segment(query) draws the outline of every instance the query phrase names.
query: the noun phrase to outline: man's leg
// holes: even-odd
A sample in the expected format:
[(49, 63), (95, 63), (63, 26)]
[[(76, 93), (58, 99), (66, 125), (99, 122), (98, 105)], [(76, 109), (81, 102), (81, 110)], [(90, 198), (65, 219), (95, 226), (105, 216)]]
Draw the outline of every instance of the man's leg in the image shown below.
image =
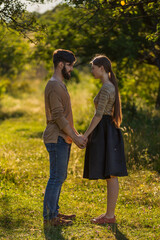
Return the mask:
[[(59, 213), (59, 207), (58, 203), (61, 190), (61, 189), (60, 187), (59, 195), (57, 199), (57, 205), (56, 203), (57, 208), (56, 206), (56, 212), (58, 215), (57, 216), (64, 219), (68, 220), (72, 220), (75, 219), (76, 215), (74, 214), (67, 215), (65, 214)], [(68, 152), (68, 156), (67, 167), (68, 165), (70, 155), (70, 151), (71, 147), (70, 145)], [(67, 177), (67, 172), (66, 170), (65, 180)]]
[[(68, 164), (70, 155), (71, 145), (70, 144), (68, 145), (67, 143), (68, 147), (67, 154), (66, 153), (67, 160), (67, 164), (66, 168), (69, 168), (68, 167)], [(58, 196), (56, 206), (56, 215), (58, 215), (59, 209), (60, 208), (58, 204), (61, 190), (62, 184), (61, 187), (60, 187)], [(64, 178), (65, 180), (67, 177), (67, 169), (66, 170), (66, 172)], [(60, 140), (65, 141), (63, 139)], [(64, 144), (66, 145), (66, 143)]]
[(70, 150), (70, 145), (64, 142), (63, 138), (59, 137), (57, 143), (52, 143), (46, 144), (46, 147), (49, 153), (50, 159), (50, 176), (46, 189), (44, 200), (44, 211), (43, 213), (44, 219), (52, 219), (58, 216), (58, 204), (60, 193), (61, 187), (63, 183), (67, 176), (68, 158), (68, 153)]

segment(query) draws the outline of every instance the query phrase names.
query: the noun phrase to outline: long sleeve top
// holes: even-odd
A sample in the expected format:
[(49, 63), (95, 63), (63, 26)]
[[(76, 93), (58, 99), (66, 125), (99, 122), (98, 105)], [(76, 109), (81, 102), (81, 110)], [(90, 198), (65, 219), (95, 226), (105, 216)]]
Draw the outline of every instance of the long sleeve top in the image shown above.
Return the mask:
[(113, 111), (113, 107), (115, 100), (115, 88), (113, 84), (109, 82), (110, 83), (104, 83), (96, 97), (94, 98), (94, 102), (96, 110), (95, 116), (102, 117), (102, 115), (112, 115)]
[(64, 139), (68, 136), (63, 132), (63, 128), (65, 128), (69, 123), (72, 128), (73, 126), (73, 117), (72, 113), (70, 97), (66, 87), (64, 83), (59, 81), (52, 78), (48, 82), (45, 89), (45, 103), (46, 121), (47, 125), (45, 130), (43, 134), (43, 137), (44, 143), (57, 143), (58, 136), (60, 136), (64, 138)]

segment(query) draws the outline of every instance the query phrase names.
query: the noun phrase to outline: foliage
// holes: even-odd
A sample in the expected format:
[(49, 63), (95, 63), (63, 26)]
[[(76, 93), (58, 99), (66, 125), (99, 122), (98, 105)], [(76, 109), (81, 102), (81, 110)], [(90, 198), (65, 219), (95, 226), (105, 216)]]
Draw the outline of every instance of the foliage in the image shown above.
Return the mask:
[[(135, 63), (130, 71), (125, 70), (125, 69), (121, 70), (120, 76), (120, 88), (122, 101), (124, 104), (127, 103), (134, 104), (139, 108), (145, 108), (146, 104), (148, 109), (149, 108), (153, 109), (156, 101), (157, 95), (157, 91), (159, 82), (158, 81), (160, 77), (160, 72), (156, 66), (153, 66), (148, 64), (144, 64), (144, 63), (139, 65)], [(117, 74), (119, 74), (118, 71)]]
[[(11, 17), (21, 22), (19, 26), (19, 31), (34, 39), (33, 35), (27, 34), (33, 26), (43, 26), (43, 31), (37, 32), (35, 42), (40, 43), (31, 49), (35, 49), (34, 59), (38, 60), (45, 65), (48, 71), (48, 75), (51, 75), (53, 70), (52, 57), (53, 50), (57, 48), (68, 48), (74, 52), (78, 58), (77, 65), (88, 63), (95, 54), (100, 53), (105, 53), (111, 60), (116, 62), (116, 71), (123, 94), (123, 99), (134, 101), (136, 97), (142, 98), (151, 105), (156, 103), (157, 109), (159, 105), (160, 89), (158, 81), (159, 77), (158, 71), (151, 65), (159, 67), (159, 23), (159, 2), (157, 1), (141, 1), (137, 0), (131, 1), (82, 1), (67, 1), (67, 4), (60, 5), (51, 11), (41, 15), (36, 13), (35, 17), (39, 20), (34, 19), (30, 28), (24, 20), (25, 17), (32, 19), (24, 10), (24, 5), (14, 1), (1, 2), (3, 9), (2, 13), (6, 11), (4, 16), (7, 16), (7, 10), (10, 15), (8, 23), (5, 18), (1, 33), (2, 35), (2, 58), (4, 61), (4, 56), (11, 56), (11, 61), (8, 61), (8, 57), (4, 62), (5, 66), (1, 67), (2, 74), (20, 70), (26, 57), (23, 47), (18, 57), (12, 47), (6, 48), (3, 40), (6, 31), (5, 29), (6, 25), (18, 30), (14, 25), (14, 21), (11, 21)], [(149, 70), (144, 78), (145, 80), (139, 75), (140, 71), (144, 74), (146, 70), (146, 63), (150, 65), (149, 69), (154, 69), (155, 75), (151, 73), (149, 77)], [(22, 60), (20, 65), (18, 61), (21, 54)], [(152, 85), (150, 79), (154, 78), (154, 82)], [(130, 85), (127, 80), (129, 75), (130, 81)], [(15, 37), (16, 43), (19, 37)], [(134, 79), (131, 80), (130, 74)], [(16, 55), (13, 61), (13, 55)], [(12, 12), (8, 10), (12, 8)], [(7, 47), (10, 43), (7, 43)], [(7, 60), (7, 66), (5, 62)], [(9, 67), (9, 72), (7, 71)], [(139, 72), (137, 76), (137, 71)]]
[(2, 28), (0, 25), (0, 33), (1, 37), (0, 46), (1, 50), (0, 55), (0, 76), (12, 77), (12, 78), (16, 77), (18, 73), (20, 73), (23, 69), (24, 65), (27, 61), (27, 59), (29, 56), (29, 44), (21, 38), (16, 33), (12, 32), (9, 31), (2, 26)]
[(17, 81), (17, 78), (21, 72), (25, 69), (25, 65), (28, 61), (30, 53), (30, 47), (28, 43), (22, 39), (19, 35), (12, 31), (13, 32), (9, 31), (5, 28), (6, 27), (0, 26), (0, 40), (1, 38), (0, 45), (0, 50), (1, 48), (0, 55), (0, 97), (6, 92), (10, 89), (14, 82)]
[[(0, 85), (0, 98), (3, 96), (7, 89), (7, 87), (9, 84), (9, 80), (5, 79), (2, 80), (1, 78)], [(0, 104), (0, 106), (1, 106), (1, 105)]]
[[(95, 26), (95, 24), (99, 26), (101, 35), (97, 31), (97, 38), (99, 38), (103, 41), (112, 34), (113, 38), (112, 41), (120, 45), (112, 44), (119, 49), (119, 53), (123, 59), (125, 57), (138, 58), (142, 58), (146, 59), (151, 63), (157, 65), (156, 59), (159, 55), (159, 39), (160, 35), (159, 28), (159, 24), (160, 2), (151, 0), (147, 1), (132, 0), (120, 1), (103, 1), (97, 0), (99, 1), (91, 0), (93, 1), (81, 0), (80, 1), (74, 0), (68, 1), (72, 3), (88, 12), (87, 16), (83, 15), (83, 21), (80, 26), (81, 27), (86, 24), (90, 26)], [(130, 50), (123, 44), (130, 45), (131, 52), (125, 52), (125, 49)], [(153, 40), (154, 44), (146, 40), (148, 39)], [(105, 49), (105, 44), (101, 47)], [(134, 50), (138, 50), (138, 52), (134, 52)], [(126, 44), (131, 42), (133, 44)], [(136, 54), (138, 55), (133, 55), (133, 53)], [(115, 53), (117, 50), (115, 48)], [(112, 31), (112, 33), (109, 32)]]
[[(129, 166), (133, 169), (142, 169), (147, 166), (147, 168), (152, 169), (156, 169), (159, 173), (160, 171), (160, 150), (159, 152), (160, 147), (159, 136), (158, 132), (160, 129), (159, 120), (159, 116), (149, 113), (143, 109), (139, 110), (136, 109), (135, 106), (130, 106), (128, 103), (128, 106), (124, 106), (123, 109), (123, 122), (122, 129), (124, 137), (125, 143), (126, 157), (128, 165)], [(152, 136), (152, 142), (150, 138), (150, 137)]]
[[(30, 41), (34, 41), (29, 37), (28, 32), (34, 32), (44, 30), (44, 26), (42, 24), (41, 26), (37, 25), (36, 19), (36, 15), (33, 13), (26, 12), (26, 7), (25, 3), (20, 1), (21, 0), (0, 0), (0, 25), (11, 30), (11, 29), (15, 30), (20, 33), (25, 37), (30, 39)], [(43, 0), (28, 0), (28, 2), (39, 2), (43, 3), (45, 1)]]
[[(25, 11), (26, 6), (25, 3), (19, 0), (0, 0), (0, 17), (1, 23), (5, 23), (8, 24), (9, 22), (13, 22), (14, 25), (15, 23), (15, 28), (17, 23), (17, 18), (21, 18), (23, 14)], [(39, 3), (39, 2), (42, 3), (45, 1), (43, 0), (27, 0), (28, 2)]]
[[(45, 39), (39, 44), (37, 51), (40, 57), (47, 61), (47, 67), (50, 68), (51, 64), (50, 58), (51, 60), (52, 53), (55, 48), (69, 48), (75, 52), (79, 60), (79, 64), (89, 62), (92, 57), (93, 56), (98, 53), (105, 53), (112, 61), (116, 61), (120, 72), (123, 68), (130, 69), (137, 63), (137, 65), (144, 63), (156, 66), (160, 69), (159, 61), (160, 57), (159, 32), (159, 17), (160, 5), (159, 1), (141, 1), (137, 0), (133, 1), (92, 1), (67, 1), (67, 3), (72, 3), (70, 6), (66, 4), (62, 5), (40, 17), (40, 22), (46, 22), (48, 27), (48, 31)], [(160, 101), (159, 99), (160, 89), (158, 84), (157, 91), (156, 107), (158, 108)]]

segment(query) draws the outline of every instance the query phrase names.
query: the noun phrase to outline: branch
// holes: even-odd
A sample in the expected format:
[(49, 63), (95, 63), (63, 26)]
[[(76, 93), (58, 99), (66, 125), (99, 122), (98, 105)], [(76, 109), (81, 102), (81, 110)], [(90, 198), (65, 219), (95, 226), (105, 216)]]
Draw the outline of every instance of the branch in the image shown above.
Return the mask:
[[(81, 27), (87, 23), (93, 18), (94, 18), (97, 13), (98, 13), (99, 9), (98, 7), (96, 10), (97, 11), (94, 11), (92, 16), (90, 17), (80, 25), (79, 24), (78, 28), (81, 29)], [(80, 19), (81, 20), (83, 17)], [(85, 14), (85, 16), (86, 16), (86, 15)]]

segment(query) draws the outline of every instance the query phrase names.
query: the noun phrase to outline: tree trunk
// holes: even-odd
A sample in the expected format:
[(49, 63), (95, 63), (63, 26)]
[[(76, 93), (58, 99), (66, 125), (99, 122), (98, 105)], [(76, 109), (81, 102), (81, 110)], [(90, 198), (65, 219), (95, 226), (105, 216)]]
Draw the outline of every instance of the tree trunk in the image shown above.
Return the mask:
[[(155, 107), (158, 111), (160, 108), (160, 79), (159, 81), (159, 85), (157, 97)], [(156, 60), (157, 65), (159, 69), (160, 72), (160, 59), (159, 54)]]
[(155, 108), (158, 109), (160, 109), (160, 81), (159, 83), (159, 87), (157, 96)]

